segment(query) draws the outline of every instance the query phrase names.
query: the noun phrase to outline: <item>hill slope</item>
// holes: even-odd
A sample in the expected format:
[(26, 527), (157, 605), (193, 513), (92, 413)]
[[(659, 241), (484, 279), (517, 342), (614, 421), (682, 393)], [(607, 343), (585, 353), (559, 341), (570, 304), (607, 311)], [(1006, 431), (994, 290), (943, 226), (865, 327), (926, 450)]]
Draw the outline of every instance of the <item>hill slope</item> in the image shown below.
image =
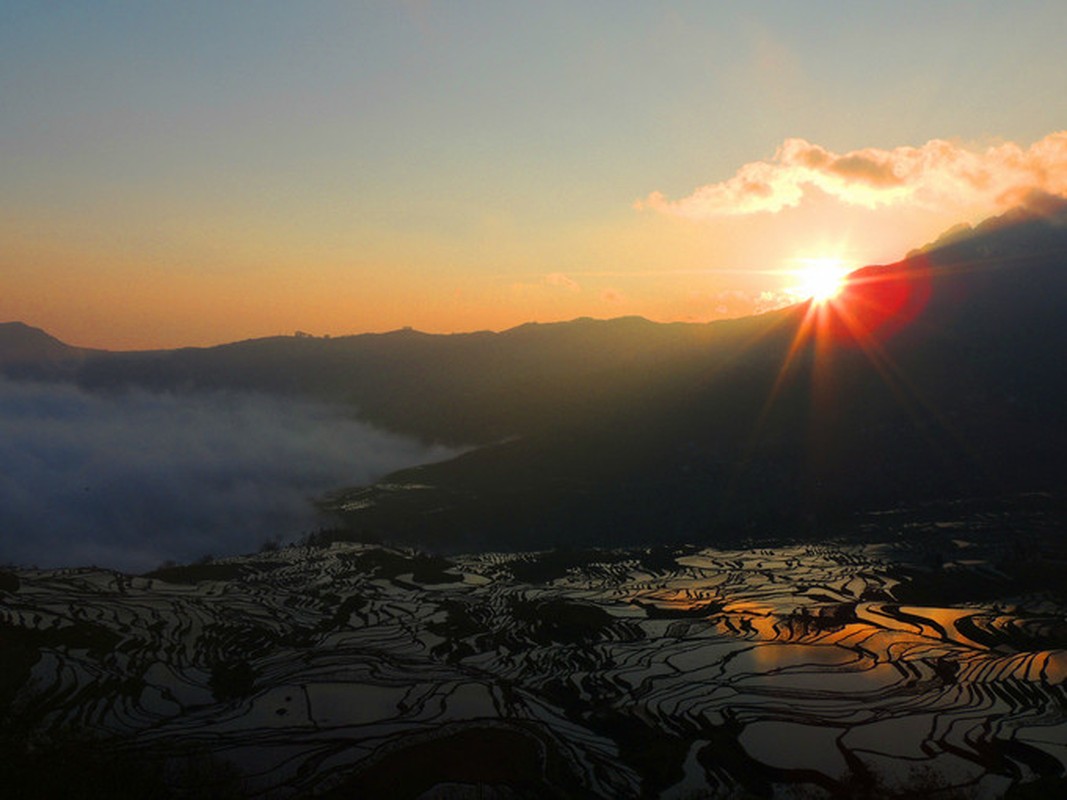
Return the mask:
[(485, 332), (450, 335), (431, 335), (409, 330), (326, 339), (309, 337), (273, 337), (207, 348), (190, 348), (168, 352), (114, 354), (87, 362), (78, 377), (90, 389), (106, 389), (132, 385), (165, 390), (244, 389), (312, 396), (351, 404), (366, 420), (399, 431), (449, 443), (485, 443), (559, 426), (559, 422), (627, 404), (658, 386), (666, 387), (687, 371), (705, 369), (741, 356), (746, 347), (774, 328), (782, 317), (781, 313), (703, 325), (657, 324), (635, 317), (609, 320), (580, 319), (565, 323), (525, 325), (499, 333)]
[(21, 322), (0, 322), (0, 374), (7, 374), (17, 376), (41, 376), (50, 374), (63, 368), (80, 362), (93, 351), (67, 345), (44, 331)]
[(754, 532), (793, 533), (828, 524), (858, 510), (957, 497), (1000, 495), (1029, 490), (1058, 491), (1067, 475), (1067, 413), (1065, 409), (1067, 336), (1061, 323), (1067, 302), (1067, 229), (1061, 217), (1014, 216), (986, 223), (968, 234), (894, 264), (857, 271), (836, 303), (820, 308), (802, 305), (753, 322), (757, 335), (697, 354), (692, 352), (643, 374), (641, 389), (619, 401), (562, 418), (553, 429), (472, 452), (450, 462), (404, 471), (385, 480), (385, 486), (341, 495), (335, 502), (355, 531), (454, 547), (533, 546), (559, 542), (626, 543), (668, 539), (717, 541)]

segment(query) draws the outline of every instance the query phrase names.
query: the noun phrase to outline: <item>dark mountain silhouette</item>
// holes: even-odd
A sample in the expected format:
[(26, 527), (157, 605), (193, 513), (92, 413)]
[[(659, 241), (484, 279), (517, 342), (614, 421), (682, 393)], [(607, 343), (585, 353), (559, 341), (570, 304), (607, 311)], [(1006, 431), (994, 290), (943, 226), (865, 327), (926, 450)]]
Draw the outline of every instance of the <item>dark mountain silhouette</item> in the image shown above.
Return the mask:
[(324, 339), (304, 336), (257, 339), (209, 348), (192, 348), (156, 353), (117, 353), (89, 361), (79, 373), (79, 381), (89, 389), (110, 389), (131, 386), (170, 390), (250, 389), (311, 396), (348, 403), (369, 421), (399, 431), (449, 443), (482, 444), (555, 427), (574, 418), (628, 405), (649, 392), (663, 392), (681, 374), (740, 358), (746, 346), (774, 328), (782, 313), (700, 325), (654, 323), (635, 317), (606, 320), (580, 319), (565, 323), (527, 324), (500, 333), (486, 332), (436, 336), (409, 330)]
[(1053, 215), (1015, 213), (984, 223), (894, 264), (857, 270), (836, 303), (818, 310), (807, 304), (743, 322), (750, 336), (729, 337), (700, 355), (687, 348), (672, 361), (658, 361), (637, 375), (638, 390), (612, 402), (564, 416), (553, 429), (478, 450), (449, 462), (404, 471), (368, 490), (340, 495), (335, 502), (356, 532), (456, 546), (633, 543), (655, 540), (721, 541), (750, 535), (820, 533), (859, 510), (974, 497), (1009, 498), (1020, 492), (1051, 492), (1051, 512), (1062, 516), (1062, 487), (1067, 476), (1067, 371), (1062, 367), (1067, 341), (1063, 325), (1067, 288), (1067, 218), (1061, 208)]
[(246, 389), (311, 396), (347, 403), (367, 421), (432, 440), (483, 446), (455, 460), (397, 473), (376, 486), (340, 493), (333, 501), (352, 535), (405, 539), (452, 548), (589, 542), (620, 544), (659, 539), (713, 540), (766, 532), (794, 533), (825, 526), (856, 511), (932, 500), (1058, 490), (1067, 475), (1063, 309), (1067, 296), (1067, 214), (1061, 204), (1046, 204), (1043, 212), (1019, 211), (949, 234), (898, 263), (859, 269), (835, 303), (818, 308), (803, 304), (760, 316), (703, 324), (656, 324), (640, 318), (525, 325), (510, 330), (441, 336), (409, 330), (338, 338), (280, 337), (163, 352), (83, 354), (75, 375), (81, 385), (98, 391), (130, 386), (179, 391)]
[(45, 377), (70, 374), (73, 369), (88, 357), (99, 352), (67, 345), (44, 331), (20, 322), (0, 323), (0, 373), (17, 377)]

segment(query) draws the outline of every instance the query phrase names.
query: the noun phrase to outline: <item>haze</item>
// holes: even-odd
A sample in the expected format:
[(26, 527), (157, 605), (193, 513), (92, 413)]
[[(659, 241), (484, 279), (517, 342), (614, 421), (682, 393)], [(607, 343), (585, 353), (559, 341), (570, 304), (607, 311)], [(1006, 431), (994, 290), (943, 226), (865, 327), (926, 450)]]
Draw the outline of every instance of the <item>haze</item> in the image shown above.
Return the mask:
[(0, 378), (0, 461), (5, 467), (0, 486), (0, 562), (54, 567), (89, 564), (145, 572), (166, 560), (187, 561), (254, 551), (267, 542), (290, 541), (324, 524), (311, 501), (339, 484), (368, 482), (398, 468), (452, 456), (455, 452), (377, 430), (347, 417), (336, 407), (245, 392), (207, 393), (189, 396), (140, 392), (92, 396), (72, 386), (11, 382)]

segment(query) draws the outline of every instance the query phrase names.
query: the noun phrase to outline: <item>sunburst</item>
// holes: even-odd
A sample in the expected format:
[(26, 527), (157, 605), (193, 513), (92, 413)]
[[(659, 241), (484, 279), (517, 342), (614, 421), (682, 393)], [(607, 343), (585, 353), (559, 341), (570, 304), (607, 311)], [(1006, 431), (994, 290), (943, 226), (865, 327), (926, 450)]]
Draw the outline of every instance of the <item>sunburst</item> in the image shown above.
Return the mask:
[(802, 265), (796, 272), (798, 282), (793, 291), (802, 299), (810, 299), (816, 304), (822, 304), (832, 300), (843, 290), (849, 270), (848, 265), (841, 259), (825, 257), (799, 259)]

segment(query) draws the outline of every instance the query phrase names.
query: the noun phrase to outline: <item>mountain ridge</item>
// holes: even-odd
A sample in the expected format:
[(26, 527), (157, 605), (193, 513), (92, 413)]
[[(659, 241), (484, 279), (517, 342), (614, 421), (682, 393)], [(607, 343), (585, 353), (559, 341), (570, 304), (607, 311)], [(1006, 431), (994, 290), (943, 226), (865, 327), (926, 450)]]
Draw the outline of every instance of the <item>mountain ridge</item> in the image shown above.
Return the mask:
[(0, 375), (18, 378), (70, 378), (85, 360), (105, 353), (105, 351), (69, 345), (41, 329), (20, 321), (0, 322)]
[(70, 346), (43, 330), (20, 321), (0, 322), (0, 364), (60, 357), (79, 352), (80, 348)]

